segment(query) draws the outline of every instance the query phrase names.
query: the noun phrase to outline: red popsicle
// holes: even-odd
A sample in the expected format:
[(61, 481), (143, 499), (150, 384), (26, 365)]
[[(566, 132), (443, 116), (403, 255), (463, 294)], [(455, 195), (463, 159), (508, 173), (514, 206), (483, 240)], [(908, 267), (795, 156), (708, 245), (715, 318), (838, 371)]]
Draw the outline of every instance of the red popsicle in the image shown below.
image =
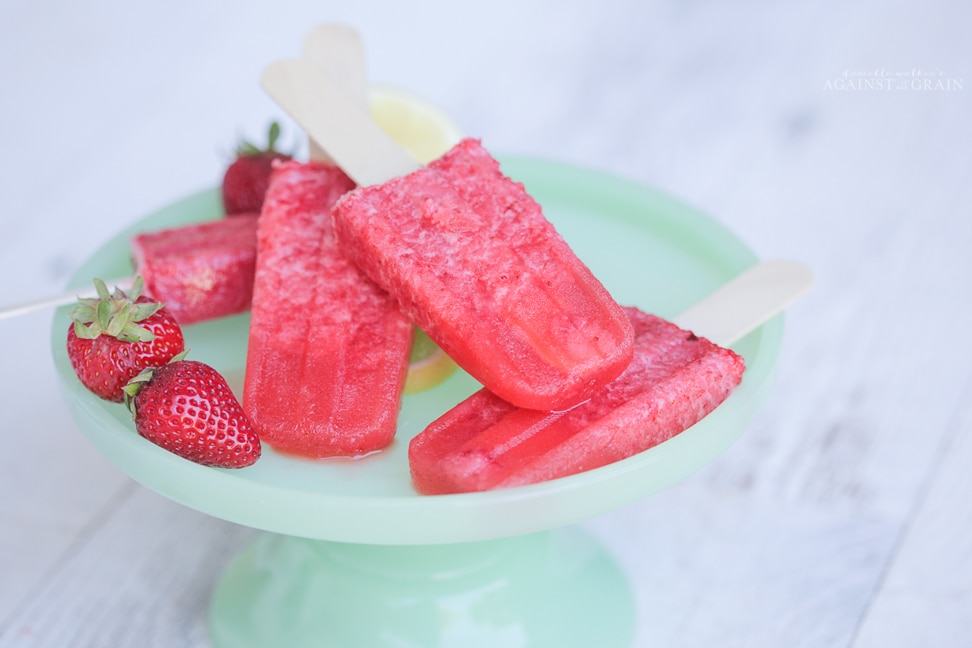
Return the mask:
[(185, 325), (242, 312), (250, 307), (256, 258), (256, 235), (258, 214), (247, 214), (219, 220), (135, 235), (130, 243), (133, 260), (145, 283), (145, 293), (162, 302), (178, 321)]
[(546, 412), (517, 408), (483, 388), (432, 423), (411, 441), (408, 455), (415, 488), (424, 495), (477, 491), (528, 484), (574, 474), (623, 459), (654, 446), (687, 429), (717, 407), (741, 381), (744, 368), (743, 358), (732, 352), (660, 318), (630, 307), (625, 309), (635, 329), (634, 359), (623, 373), (588, 401), (566, 411)]
[(333, 231), (330, 210), (336, 199), (354, 185), (335, 165), (289, 162), (275, 170), (260, 219), (255, 280), (243, 398), (244, 409), (263, 440), (280, 452), (307, 457), (356, 456), (380, 449), (392, 441), (408, 363), (413, 326), (389, 296), (363, 275), (342, 252)]
[(623, 311), (545, 217), (539, 204), (518, 183), (503, 175), (497, 162), (475, 139), (465, 139), (429, 166), (381, 184), (357, 189), (338, 200), (334, 210), (335, 227), (344, 248), (361, 269), (397, 299), (403, 311), (466, 371), (497, 395), (521, 407), (547, 410), (571, 407), (588, 398), (620, 374), (632, 358), (632, 328)]

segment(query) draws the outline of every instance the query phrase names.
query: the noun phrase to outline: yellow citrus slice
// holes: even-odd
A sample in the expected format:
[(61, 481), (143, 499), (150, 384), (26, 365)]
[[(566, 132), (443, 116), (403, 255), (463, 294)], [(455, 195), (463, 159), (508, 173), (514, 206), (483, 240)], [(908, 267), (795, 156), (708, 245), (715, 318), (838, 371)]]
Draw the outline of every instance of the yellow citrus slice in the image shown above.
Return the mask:
[(384, 86), (371, 86), (368, 92), (369, 103), (373, 120), (415, 159), (419, 164), (425, 164), (441, 156), (462, 138), (462, 132), (449, 116), (435, 106), (404, 91)]
[(455, 362), (444, 352), (420, 329), (416, 326), (411, 355), (411, 360), (403, 392), (407, 395), (426, 390), (442, 382), (451, 375), (457, 368)]

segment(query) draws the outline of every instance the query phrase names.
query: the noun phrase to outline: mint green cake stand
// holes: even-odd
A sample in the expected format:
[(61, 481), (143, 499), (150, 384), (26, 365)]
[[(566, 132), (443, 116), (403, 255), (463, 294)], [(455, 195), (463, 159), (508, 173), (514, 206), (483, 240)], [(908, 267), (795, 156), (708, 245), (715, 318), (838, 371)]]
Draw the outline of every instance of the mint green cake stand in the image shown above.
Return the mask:
[[(388, 449), (358, 460), (308, 461), (280, 456), (268, 448), (256, 465), (236, 472), (202, 467), (170, 454), (137, 436), (125, 407), (100, 400), (83, 389), (70, 368), (64, 345), (69, 308), (57, 311), (52, 327), (52, 351), (67, 402), (81, 430), (109, 460), (142, 484), (180, 503), (219, 518), (265, 531), (233, 560), (214, 590), (209, 617), (212, 644), (217, 648), (300, 647), (313, 646), (421, 648), (493, 646), (628, 647), (634, 635), (635, 604), (625, 575), (607, 551), (576, 525), (583, 519), (627, 505), (678, 482), (716, 457), (741, 434), (765, 400), (782, 337), (782, 318), (772, 320), (734, 346), (748, 361), (743, 384), (709, 417), (668, 442), (614, 465), (546, 483), (494, 492), (422, 497), (411, 488), (407, 460), (407, 442), (426, 425), (479, 386), (461, 371), (436, 388), (404, 398), (397, 438)], [(733, 234), (696, 210), (649, 189), (598, 172), (537, 160), (503, 157), (503, 170), (523, 183), (581, 257), (621, 303), (671, 318), (757, 260)], [(221, 217), (217, 191), (209, 190), (169, 206), (111, 239), (78, 271), (70, 286), (88, 286), (92, 277), (113, 278), (132, 274), (127, 242), (132, 233)], [(190, 357), (214, 365), (239, 389), (244, 369), (249, 317), (243, 315), (186, 327)]]

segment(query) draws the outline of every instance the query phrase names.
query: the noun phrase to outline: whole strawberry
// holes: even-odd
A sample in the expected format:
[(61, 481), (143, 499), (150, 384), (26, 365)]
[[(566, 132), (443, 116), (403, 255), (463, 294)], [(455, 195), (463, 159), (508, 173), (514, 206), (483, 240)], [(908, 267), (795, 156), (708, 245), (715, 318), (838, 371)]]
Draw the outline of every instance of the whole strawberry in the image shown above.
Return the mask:
[(67, 332), (67, 352), (74, 371), (85, 386), (101, 398), (114, 402), (123, 402), (123, 387), (145, 367), (164, 365), (185, 348), (181, 327), (161, 303), (155, 302), (141, 295), (143, 287), (142, 278), (137, 277), (129, 294), (116, 287), (111, 295), (102, 279), (93, 279), (98, 297), (81, 299), (71, 312), (72, 323)]
[(273, 122), (270, 126), (268, 136), (268, 146), (264, 149), (260, 149), (252, 144), (245, 142), (238, 147), (235, 159), (226, 170), (222, 184), (222, 195), (225, 213), (229, 215), (260, 212), (272, 170), (274, 161), (291, 159), (290, 155), (274, 150), (280, 133), (279, 123)]
[(179, 356), (167, 365), (145, 370), (133, 379), (125, 389), (126, 403), (132, 412), (137, 431), (144, 438), (177, 455), (203, 465), (225, 468), (241, 468), (252, 464), (261, 456), (261, 444), (259, 438), (224, 378), (209, 365)]

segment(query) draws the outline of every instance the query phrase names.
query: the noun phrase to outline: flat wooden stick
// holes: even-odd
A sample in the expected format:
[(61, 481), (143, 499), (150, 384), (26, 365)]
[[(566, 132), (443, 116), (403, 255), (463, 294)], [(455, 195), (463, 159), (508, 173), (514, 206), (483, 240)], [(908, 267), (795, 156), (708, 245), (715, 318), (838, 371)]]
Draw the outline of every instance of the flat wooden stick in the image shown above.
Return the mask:
[(305, 60), (292, 59), (275, 62), (265, 68), (261, 76), (261, 84), (268, 93), (355, 182), (364, 186), (382, 183), (420, 168), (419, 164), (342, 91), (318, 72), (315, 66)]
[[(48, 308), (54, 308), (65, 305), (76, 303), (79, 298), (88, 297), (96, 297), (97, 294), (93, 285), (87, 287), (68, 291), (49, 297), (6, 307), (0, 309), (0, 320), (15, 317)], [(112, 291), (116, 285), (126, 291), (133, 285), (134, 276), (104, 282)]]
[[(324, 77), (342, 91), (362, 111), (368, 112), (367, 78), (365, 51), (361, 35), (353, 28), (337, 23), (330, 23), (317, 26), (308, 33), (302, 45), (301, 58), (316, 67)], [(333, 161), (323, 148), (309, 137), (310, 160)]]
[(812, 272), (800, 262), (785, 260), (764, 261), (744, 272), (672, 320), (675, 324), (724, 347), (728, 347), (784, 309), (791, 303), (810, 290), (814, 282)]

